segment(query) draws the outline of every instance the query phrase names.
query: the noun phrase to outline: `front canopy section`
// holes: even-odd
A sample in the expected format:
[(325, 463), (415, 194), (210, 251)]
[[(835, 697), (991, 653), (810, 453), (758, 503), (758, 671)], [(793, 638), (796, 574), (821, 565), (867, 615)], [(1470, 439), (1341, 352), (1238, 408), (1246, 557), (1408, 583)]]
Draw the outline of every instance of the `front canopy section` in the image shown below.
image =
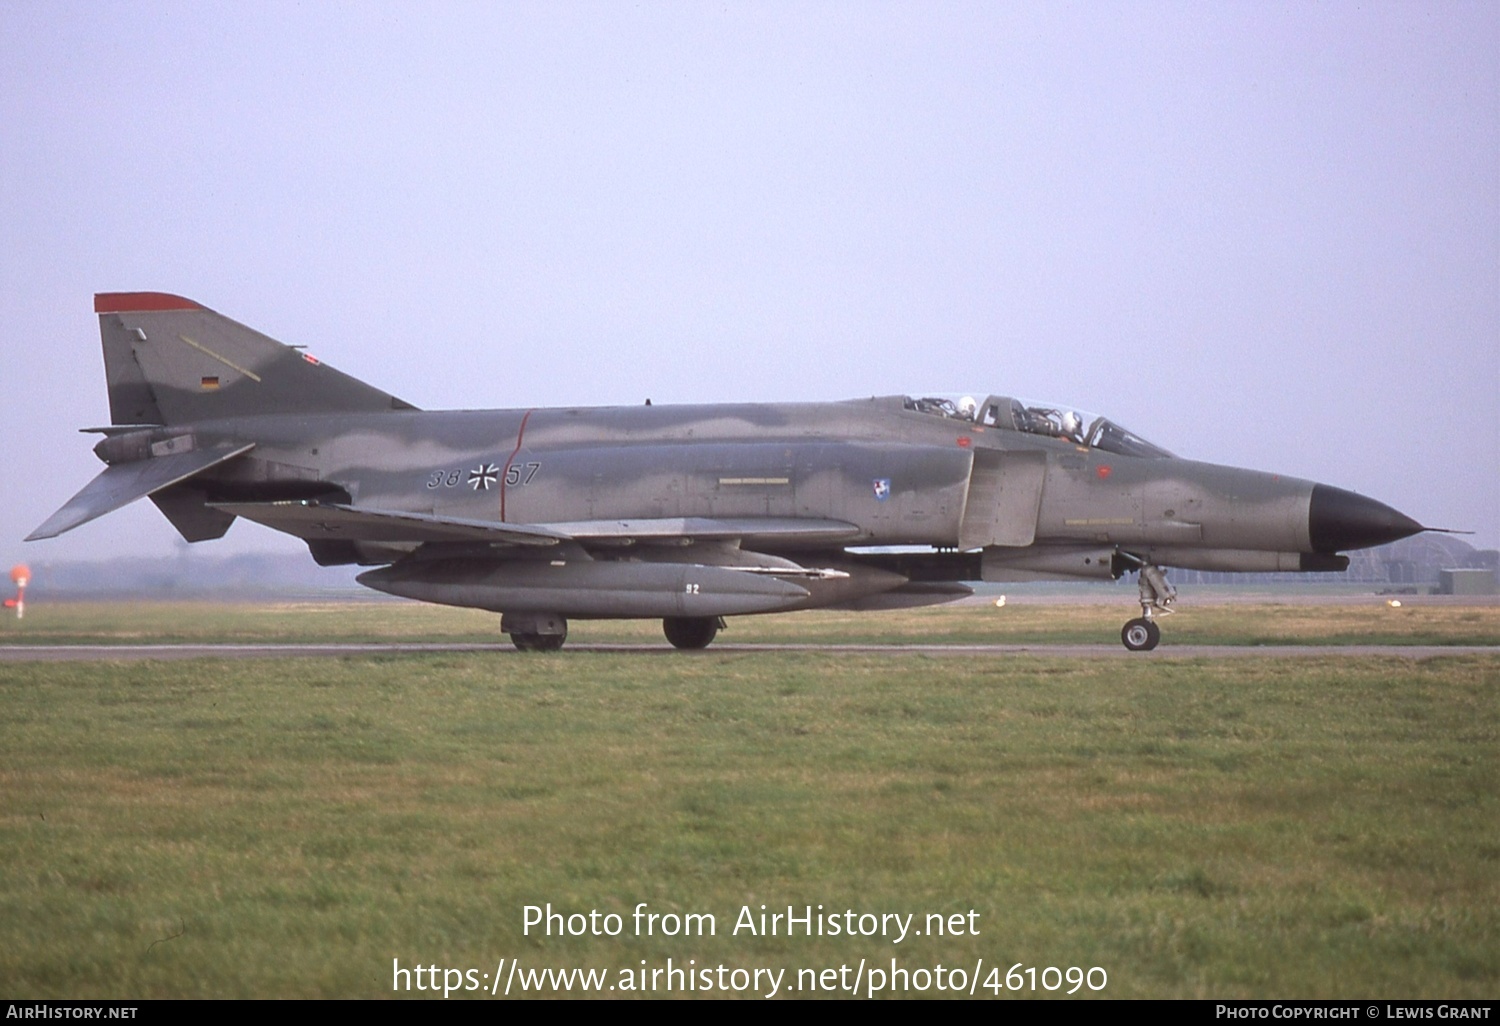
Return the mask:
[(971, 395), (938, 394), (904, 399), (905, 408), (920, 413), (991, 427), (1054, 438), (1120, 455), (1152, 459), (1176, 458), (1173, 453), (1148, 441), (1106, 417), (1064, 405), (992, 395), (980, 402)]

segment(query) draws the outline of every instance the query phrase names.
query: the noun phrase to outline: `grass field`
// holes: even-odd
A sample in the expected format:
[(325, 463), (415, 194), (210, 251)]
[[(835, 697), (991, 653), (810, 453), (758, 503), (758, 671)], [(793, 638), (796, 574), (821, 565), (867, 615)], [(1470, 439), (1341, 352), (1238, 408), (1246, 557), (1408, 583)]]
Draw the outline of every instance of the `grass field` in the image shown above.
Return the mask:
[[(1066, 659), (711, 651), (694, 655), (459, 653), (336, 658), (0, 664), (0, 997), (389, 997), (393, 963), (493, 972), (501, 957), (540, 967), (634, 970), (677, 964), (789, 970), (870, 966), (945, 967), (993, 967), (1103, 967), (1105, 997), (1500, 997), (1500, 656), (1431, 658)], [(494, 640), (492, 616), (377, 603), (352, 607), (91, 609), (25, 620), (45, 640), (151, 638), (153, 623), (178, 641), (412, 638)], [(884, 913), (976, 913), (977, 937), (759, 937), (730, 933), (742, 906)], [(886, 641), (969, 636), (1020, 610), (981, 608), (898, 615), (874, 627), (828, 615), (745, 620), (732, 639), (846, 637), (855, 623)], [(1496, 638), (1493, 609), (1416, 609), (1424, 618), (1383, 618), (1383, 608), (1291, 609), (1274, 630), (1319, 643), (1372, 616), (1400, 640)], [(621, 937), (524, 935), (523, 907), (548, 903), (560, 911), (622, 914)], [(1109, 640), (1118, 629), (1119, 609), (1038, 607), (1003, 623), (1069, 641), (1099, 618)], [(629, 913), (642, 901), (650, 911), (715, 914), (714, 937), (634, 937)], [(656, 639), (648, 626), (579, 625), (602, 639)], [(1230, 634), (1246, 616), (1237, 606), (1217, 630)], [(1172, 639), (1207, 611), (1174, 617)]]

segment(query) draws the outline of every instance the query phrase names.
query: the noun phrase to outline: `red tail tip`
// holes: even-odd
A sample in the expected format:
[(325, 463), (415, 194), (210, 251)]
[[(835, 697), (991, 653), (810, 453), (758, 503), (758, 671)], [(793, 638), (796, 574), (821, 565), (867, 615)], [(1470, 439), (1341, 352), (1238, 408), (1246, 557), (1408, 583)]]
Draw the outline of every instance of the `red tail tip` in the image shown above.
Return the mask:
[(172, 294), (156, 292), (132, 292), (128, 293), (99, 293), (94, 296), (95, 313), (148, 312), (201, 309), (201, 305), (191, 300)]

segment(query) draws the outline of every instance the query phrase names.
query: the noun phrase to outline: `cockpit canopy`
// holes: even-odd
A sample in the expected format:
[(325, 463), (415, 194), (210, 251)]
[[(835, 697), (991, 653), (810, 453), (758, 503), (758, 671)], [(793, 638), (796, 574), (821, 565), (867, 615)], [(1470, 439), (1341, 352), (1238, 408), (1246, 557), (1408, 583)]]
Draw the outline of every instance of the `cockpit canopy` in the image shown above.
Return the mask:
[(1006, 430), (1011, 430), (1055, 438), (1121, 455), (1152, 459), (1175, 458), (1174, 454), (1148, 441), (1105, 417), (1062, 405), (991, 395), (981, 403), (972, 396), (935, 395), (918, 398), (906, 397), (903, 403), (908, 410)]

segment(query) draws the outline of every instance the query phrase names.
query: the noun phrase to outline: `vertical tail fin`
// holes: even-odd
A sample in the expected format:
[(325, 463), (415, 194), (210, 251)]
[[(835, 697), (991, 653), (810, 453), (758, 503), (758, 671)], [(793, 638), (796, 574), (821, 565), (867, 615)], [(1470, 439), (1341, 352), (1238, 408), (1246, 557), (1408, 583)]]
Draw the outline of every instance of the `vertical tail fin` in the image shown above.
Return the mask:
[(97, 293), (94, 310), (99, 315), (112, 424), (175, 424), (204, 419), (278, 413), (363, 412), (409, 410), (415, 407), (188, 299), (164, 293)]

